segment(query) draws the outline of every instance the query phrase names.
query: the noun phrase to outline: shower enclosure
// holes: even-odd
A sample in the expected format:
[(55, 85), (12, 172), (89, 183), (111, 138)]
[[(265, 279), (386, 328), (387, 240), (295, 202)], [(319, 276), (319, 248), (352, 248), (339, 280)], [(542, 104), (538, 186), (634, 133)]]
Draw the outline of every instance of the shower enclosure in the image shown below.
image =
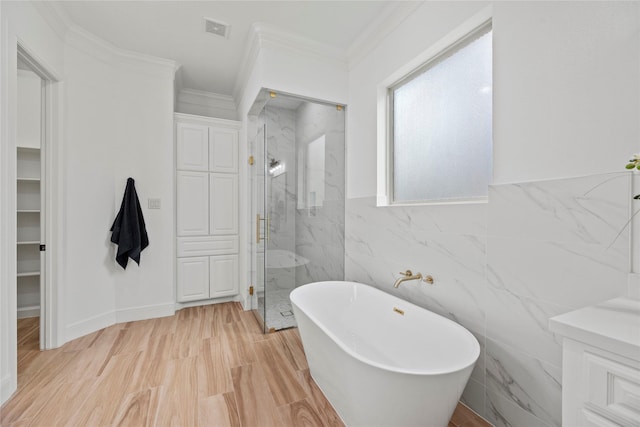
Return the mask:
[(296, 287), (312, 282), (344, 279), (345, 123), (344, 106), (314, 101), (294, 96), (263, 90), (256, 100), (249, 116), (249, 149), (253, 156), (253, 164), (250, 169), (252, 187), (250, 204), (252, 208), (251, 277), (254, 290), (252, 305), (257, 318), (267, 332), (296, 326), (288, 294)]

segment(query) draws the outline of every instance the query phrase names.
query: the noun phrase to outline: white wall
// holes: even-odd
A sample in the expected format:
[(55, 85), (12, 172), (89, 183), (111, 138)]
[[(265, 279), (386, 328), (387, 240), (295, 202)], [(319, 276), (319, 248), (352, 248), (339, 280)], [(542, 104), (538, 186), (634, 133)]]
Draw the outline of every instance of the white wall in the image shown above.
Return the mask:
[(306, 55), (301, 51), (291, 51), (275, 46), (268, 46), (260, 50), (260, 57), (262, 73), (260, 83), (262, 87), (282, 92), (324, 101), (339, 103), (346, 103), (348, 94), (347, 67), (345, 63), (335, 59)]
[[(482, 345), (482, 353), (463, 398), (471, 407), (496, 425), (559, 425), (561, 396), (561, 338), (547, 331), (549, 317), (625, 293), (630, 259), (628, 232), (616, 236), (629, 217), (629, 175), (623, 171), (626, 159), (640, 148), (640, 14), (638, 2), (493, 2), (494, 78), (494, 181), (487, 204), (376, 208), (376, 85), (489, 4), (478, 2), (426, 2), (349, 70), (346, 242), (346, 279), (369, 283), (458, 321), (474, 333)], [(398, 272), (408, 268), (435, 276), (436, 284), (430, 287), (407, 281), (396, 291), (391, 287)]]
[(40, 148), (41, 142), (41, 109), (42, 81), (40, 77), (30, 70), (24, 70), (18, 69), (18, 98), (17, 109), (18, 113), (17, 136), (17, 144), (20, 147), (35, 148)]
[[(149, 67), (146, 73), (121, 72), (118, 84), (118, 97), (120, 113), (116, 145), (114, 187), (116, 196), (114, 208), (119, 209), (127, 177), (134, 177), (150, 241), (149, 247), (142, 252), (140, 268), (130, 259), (126, 270), (116, 267), (116, 306), (118, 322), (173, 314), (174, 300), (174, 274), (175, 256), (173, 252), (174, 242), (174, 200), (173, 179), (174, 159), (173, 126), (173, 99), (171, 70)], [(160, 198), (161, 210), (148, 209), (148, 198)]]
[(500, 2), (494, 6), (495, 59), (494, 116), (494, 183), (515, 182), (620, 171), (629, 155), (640, 150), (639, 91), (640, 85), (639, 70), (637, 2), (555, 2), (545, 6), (530, 2)]
[[(55, 16), (46, 3), (2, 2), (2, 110), (2, 176), (1, 257), (2, 289), (0, 326), (2, 401), (6, 400), (16, 387), (15, 258), (15, 231), (10, 213), (15, 211), (15, 143), (17, 127), (16, 108), (7, 102), (16, 102), (16, 45), (18, 38), (38, 62), (63, 81), (62, 130), (64, 135), (52, 156), (60, 159), (59, 180), (62, 187), (56, 194), (58, 214), (62, 219), (55, 230), (59, 237), (55, 281), (59, 296), (57, 301), (59, 318), (56, 345), (117, 322), (172, 314), (174, 310), (173, 194), (173, 79), (175, 64), (169, 61), (121, 51)], [(115, 247), (110, 242), (109, 229), (120, 205), (127, 176), (135, 177), (151, 244), (142, 254), (140, 268), (131, 260), (125, 272), (114, 261)], [(161, 198), (162, 209), (149, 211), (146, 207), (148, 197)]]
[(114, 189), (114, 164), (117, 152), (116, 118), (114, 114), (118, 107), (116, 69), (108, 62), (76, 48), (66, 45), (65, 50), (65, 118), (64, 177), (66, 202), (64, 206), (64, 241), (63, 276), (65, 281), (61, 307), (65, 327), (63, 342), (114, 322), (115, 316), (115, 286), (114, 269), (111, 264), (111, 247), (108, 230), (111, 224), (116, 196)]
[[(126, 321), (172, 314), (174, 301), (173, 256), (173, 139), (173, 67), (171, 62), (125, 56), (83, 32), (72, 31), (68, 37), (69, 43), (65, 51), (66, 81), (66, 98), (65, 125), (66, 130), (65, 165), (66, 222), (64, 267), (66, 282), (63, 305), (66, 318), (65, 340), (69, 340), (119, 321)], [(140, 267), (130, 260), (125, 271), (114, 262), (116, 246), (110, 242), (110, 228), (119, 208), (128, 176), (134, 178), (149, 233), (150, 246), (142, 252)], [(147, 199), (151, 197), (161, 199), (161, 210), (147, 210)]]

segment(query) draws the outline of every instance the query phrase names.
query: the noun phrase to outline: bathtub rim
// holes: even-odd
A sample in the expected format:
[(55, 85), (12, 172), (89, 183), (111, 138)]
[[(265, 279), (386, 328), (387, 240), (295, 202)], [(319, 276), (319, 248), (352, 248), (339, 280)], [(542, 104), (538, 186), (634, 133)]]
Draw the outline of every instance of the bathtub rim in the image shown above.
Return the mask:
[[(302, 285), (294, 289), (289, 296), (292, 305), (306, 316), (332, 340), (340, 348), (355, 359), (364, 363), (389, 372), (404, 374), (408, 375), (423, 376), (428, 375), (432, 376), (453, 374), (473, 367), (479, 358), (481, 349), (478, 340), (468, 329), (454, 321), (425, 308), (386, 292), (374, 286), (358, 282), (348, 281), (320, 281)], [(294, 300), (298, 290), (307, 286), (317, 286), (330, 283), (363, 286), (367, 287), (377, 292), (383, 293), (387, 297), (420, 310), (424, 310), (440, 318), (452, 327), (461, 330), (463, 334), (468, 334), (473, 344), (473, 351), (474, 355), (469, 363), (457, 366), (453, 369), (427, 370), (429, 369), (405, 369), (377, 362), (366, 357), (354, 351), (348, 347), (334, 334), (325, 327), (316, 317), (301, 309), (299, 305)]]

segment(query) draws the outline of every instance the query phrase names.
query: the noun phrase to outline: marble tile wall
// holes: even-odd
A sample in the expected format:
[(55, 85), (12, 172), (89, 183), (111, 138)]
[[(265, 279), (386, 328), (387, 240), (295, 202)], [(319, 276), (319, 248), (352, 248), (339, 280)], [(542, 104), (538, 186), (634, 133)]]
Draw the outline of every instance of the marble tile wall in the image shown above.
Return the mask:
[[(345, 179), (345, 118), (344, 111), (338, 111), (334, 106), (305, 102), (296, 110), (296, 142), (297, 150), (304, 150), (307, 145), (324, 135), (325, 139), (324, 168), (324, 200), (321, 206), (311, 208), (305, 207), (296, 210), (296, 253), (310, 261), (296, 268), (296, 286), (318, 281), (333, 280), (342, 280), (344, 276)], [(298, 169), (305, 166), (298, 164)], [(303, 190), (299, 188), (298, 193)]]
[[(553, 316), (604, 300), (626, 294), (629, 263), (629, 175), (617, 173), (576, 178), (490, 186), (488, 203), (482, 204), (391, 207), (375, 207), (375, 197), (346, 200), (345, 267), (346, 279), (367, 283), (457, 321), (471, 331), (481, 344), (481, 355), (462, 399), (478, 413), (497, 426), (561, 426), (561, 339), (548, 331), (548, 319)], [(433, 275), (435, 285), (407, 281), (395, 290), (392, 285), (399, 272), (407, 269)]]
[[(288, 109), (267, 105), (264, 111), (264, 115), (266, 126), (267, 152), (267, 166), (272, 159), (285, 164), (286, 172), (277, 176), (265, 175), (266, 183), (266, 193), (269, 222), (269, 239), (267, 243), (267, 251), (277, 250), (293, 253), (296, 249), (296, 190), (296, 152), (295, 148), (296, 122), (295, 111)], [(266, 286), (268, 290), (287, 289), (293, 289), (295, 285), (295, 270), (269, 264), (269, 257), (267, 254)]]

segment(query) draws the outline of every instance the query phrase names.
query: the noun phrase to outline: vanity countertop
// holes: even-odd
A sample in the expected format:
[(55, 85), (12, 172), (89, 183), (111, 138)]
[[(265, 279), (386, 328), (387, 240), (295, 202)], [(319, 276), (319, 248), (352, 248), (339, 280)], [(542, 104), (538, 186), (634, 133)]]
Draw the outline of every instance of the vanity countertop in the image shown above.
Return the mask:
[(553, 332), (568, 338), (636, 360), (640, 360), (640, 301), (624, 298), (617, 298), (553, 317), (549, 321), (549, 329)]

